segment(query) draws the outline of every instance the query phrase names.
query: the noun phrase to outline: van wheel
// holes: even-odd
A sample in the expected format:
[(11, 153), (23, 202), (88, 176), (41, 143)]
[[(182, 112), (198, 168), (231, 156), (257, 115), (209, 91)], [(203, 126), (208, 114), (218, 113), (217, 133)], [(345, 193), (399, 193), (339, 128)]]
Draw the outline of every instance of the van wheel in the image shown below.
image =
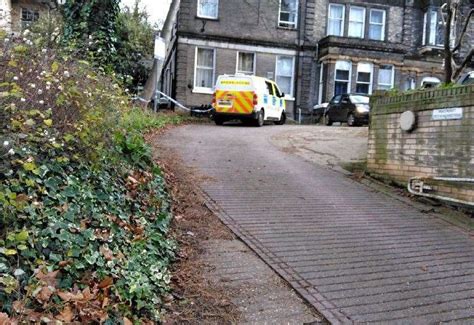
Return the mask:
[(264, 125), (264, 113), (263, 109), (259, 111), (257, 118), (255, 121), (255, 126), (260, 127)]
[(286, 113), (284, 112), (282, 112), (281, 116), (279, 121), (275, 121), (274, 124), (277, 125), (284, 125), (286, 121)]
[(325, 114), (324, 117), (324, 124), (327, 126), (331, 126), (333, 123), (328, 115), (329, 114)]
[(222, 118), (216, 117), (214, 119), (216, 125), (223, 125), (224, 121)]

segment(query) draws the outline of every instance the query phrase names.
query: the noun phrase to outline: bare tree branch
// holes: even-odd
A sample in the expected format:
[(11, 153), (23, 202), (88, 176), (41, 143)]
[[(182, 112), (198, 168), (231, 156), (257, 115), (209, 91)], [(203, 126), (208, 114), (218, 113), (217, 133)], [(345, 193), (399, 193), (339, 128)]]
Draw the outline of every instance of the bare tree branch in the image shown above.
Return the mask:
[(463, 38), (466, 33), (468, 27), (470, 22), (471, 17), (474, 15), (474, 9), (471, 9), (469, 13), (465, 22), (464, 23), (463, 28), (459, 37), (456, 45), (453, 49), (452, 52), (454, 53), (460, 49)]
[(453, 80), (456, 80), (461, 74), (466, 65), (471, 62), (471, 61), (474, 57), (474, 48), (471, 48), (470, 52), (469, 53), (461, 64), (456, 70), (453, 76)]

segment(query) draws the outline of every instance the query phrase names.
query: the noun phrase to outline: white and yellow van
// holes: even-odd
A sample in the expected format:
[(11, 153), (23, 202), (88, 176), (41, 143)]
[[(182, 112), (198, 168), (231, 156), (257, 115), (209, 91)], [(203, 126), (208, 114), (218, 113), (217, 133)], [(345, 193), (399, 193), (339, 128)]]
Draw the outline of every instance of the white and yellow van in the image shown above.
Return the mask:
[(215, 88), (212, 101), (212, 105), (214, 109), (214, 120), (217, 125), (222, 125), (225, 121), (237, 119), (244, 121), (252, 121), (257, 126), (262, 126), (265, 121), (272, 121), (278, 125), (284, 124), (286, 120), (285, 104), (284, 95), (273, 81), (261, 77), (237, 74), (235, 75), (222, 75), (218, 77)]

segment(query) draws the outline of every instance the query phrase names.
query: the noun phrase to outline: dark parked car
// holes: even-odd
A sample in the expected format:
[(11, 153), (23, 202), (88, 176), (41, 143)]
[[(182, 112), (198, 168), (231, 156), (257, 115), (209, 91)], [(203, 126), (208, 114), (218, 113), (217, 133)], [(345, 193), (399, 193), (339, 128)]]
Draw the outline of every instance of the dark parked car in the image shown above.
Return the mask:
[(327, 126), (331, 125), (335, 122), (347, 122), (348, 126), (354, 126), (364, 124), (368, 124), (370, 108), (369, 103), (369, 98), (367, 95), (355, 94), (343, 94), (334, 96), (330, 102), (324, 114), (324, 121)]
[(474, 71), (471, 71), (461, 76), (461, 78), (459, 78), (458, 83), (462, 85), (469, 85), (474, 84)]
[(312, 123), (319, 123), (323, 117), (326, 110), (329, 104), (330, 103), (324, 103), (316, 105), (313, 107), (312, 116)]

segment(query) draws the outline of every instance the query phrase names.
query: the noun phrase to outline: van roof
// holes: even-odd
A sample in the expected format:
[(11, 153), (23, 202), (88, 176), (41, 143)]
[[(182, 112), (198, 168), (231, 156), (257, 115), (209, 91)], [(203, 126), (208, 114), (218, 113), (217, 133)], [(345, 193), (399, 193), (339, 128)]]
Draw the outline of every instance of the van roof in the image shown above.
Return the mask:
[(220, 77), (227, 78), (242, 78), (242, 77), (255, 79), (264, 80), (270, 82), (275, 83), (275, 82), (271, 80), (266, 78), (253, 75), (249, 75), (238, 73), (234, 74), (224, 74), (219, 76), (218, 78), (222, 78)]

